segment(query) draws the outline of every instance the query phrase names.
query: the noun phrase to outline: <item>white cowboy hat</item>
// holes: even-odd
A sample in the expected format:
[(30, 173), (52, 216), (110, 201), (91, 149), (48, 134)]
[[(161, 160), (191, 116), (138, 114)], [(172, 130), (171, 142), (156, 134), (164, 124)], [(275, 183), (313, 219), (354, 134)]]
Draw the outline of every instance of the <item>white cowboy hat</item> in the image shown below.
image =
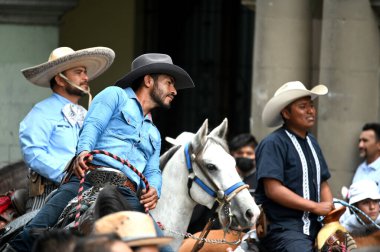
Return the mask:
[(328, 93), (328, 88), (324, 85), (318, 85), (311, 89), (312, 90), (307, 90), (304, 85), (304, 84), (299, 81), (292, 81), (284, 84), (276, 91), (274, 95), (266, 104), (263, 110), (262, 116), (262, 120), (265, 125), (269, 127), (274, 127), (279, 126), (283, 122), (282, 118), (280, 114), (281, 110), (294, 101), (300, 98), (307, 96), (311, 96), (312, 100), (321, 95), (324, 95)]
[(68, 47), (59, 47), (52, 51), (47, 62), (21, 70), (26, 79), (36, 85), (44, 87), (50, 87), (50, 80), (56, 75), (68, 69), (75, 67), (82, 66), (86, 67), (87, 73), (89, 80), (93, 80), (109, 68), (113, 62), (115, 55), (114, 51), (112, 49), (105, 47), (96, 47), (84, 49), (76, 51)]
[(165, 137), (165, 139), (166, 141), (174, 146), (187, 144), (188, 143), (194, 138), (195, 134), (190, 132), (182, 132), (182, 133), (175, 138), (175, 139), (171, 137)]
[(158, 237), (154, 226), (153, 219), (147, 214), (135, 211), (121, 211), (111, 214), (107, 215), (97, 220), (94, 225), (94, 233), (96, 234), (117, 233), (121, 238), (124, 241), (131, 247), (138, 246), (152, 245), (156, 245), (161, 246), (170, 243), (173, 239), (172, 237), (164, 236)]
[(350, 186), (349, 191), (348, 197), (349, 199), (349, 204), (353, 204), (363, 200), (365, 199), (380, 200), (380, 195), (378, 187), (375, 181), (366, 179), (367, 180), (361, 180), (354, 183)]
[(147, 53), (149, 54), (144, 54), (136, 58), (132, 63), (131, 67), (131, 71), (121, 79), (117, 81), (115, 85), (124, 88), (128, 86), (134, 82), (138, 78), (148, 74), (166, 74), (174, 77), (175, 81), (175, 87), (177, 90), (187, 88), (193, 88), (194, 84), (191, 78), (185, 70), (178, 66), (173, 64), (171, 57), (169, 55), (156, 53)]

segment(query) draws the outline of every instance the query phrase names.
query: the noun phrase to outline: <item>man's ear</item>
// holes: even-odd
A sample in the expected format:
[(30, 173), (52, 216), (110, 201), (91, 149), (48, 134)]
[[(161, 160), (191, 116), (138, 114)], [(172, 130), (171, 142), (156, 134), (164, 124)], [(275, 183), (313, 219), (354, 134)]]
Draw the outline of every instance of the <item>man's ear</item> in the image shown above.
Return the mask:
[(144, 78), (144, 86), (148, 88), (152, 86), (153, 86), (154, 82), (154, 80), (152, 76), (150, 75), (145, 75)]
[(281, 112), (280, 112), (283, 118), (287, 120), (290, 118), (290, 112), (288, 108), (283, 108), (285, 109), (281, 110)]
[(56, 84), (57, 85), (61, 87), (64, 87), (66, 83), (66, 82), (63, 78), (59, 76), (59, 74), (55, 75), (54, 77)]

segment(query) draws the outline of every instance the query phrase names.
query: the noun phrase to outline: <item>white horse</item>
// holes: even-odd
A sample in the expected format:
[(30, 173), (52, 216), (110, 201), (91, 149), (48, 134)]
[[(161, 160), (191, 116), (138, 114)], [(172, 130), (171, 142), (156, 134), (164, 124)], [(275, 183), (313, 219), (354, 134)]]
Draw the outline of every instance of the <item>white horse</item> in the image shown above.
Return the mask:
[[(181, 234), (185, 234), (188, 227), (193, 210), (196, 204), (201, 204), (211, 209), (215, 204), (219, 204), (218, 209), (219, 213), (231, 211), (232, 217), (231, 221), (226, 217), (222, 224), (234, 227), (246, 228), (252, 226), (255, 222), (260, 212), (259, 208), (255, 203), (246, 186), (241, 180), (235, 168), (235, 160), (229, 153), (225, 138), (227, 133), (228, 123), (226, 119), (208, 135), (208, 121), (207, 118), (201, 127), (188, 144), (180, 147), (173, 147), (161, 156), (160, 161), (163, 172), (163, 184), (160, 198), (156, 207), (151, 213), (156, 221), (162, 224), (166, 235)], [(176, 239), (171, 245), (176, 252), (183, 241), (183, 235), (174, 235)]]

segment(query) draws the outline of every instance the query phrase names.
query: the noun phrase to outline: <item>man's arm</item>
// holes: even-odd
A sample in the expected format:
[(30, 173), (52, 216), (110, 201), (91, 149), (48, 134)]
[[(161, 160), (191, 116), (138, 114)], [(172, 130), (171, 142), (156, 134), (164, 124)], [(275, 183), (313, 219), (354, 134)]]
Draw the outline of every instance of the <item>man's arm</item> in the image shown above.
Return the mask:
[[(71, 158), (68, 155), (64, 156), (63, 153), (67, 152), (69, 148), (68, 146), (67, 149), (62, 148), (62, 155), (53, 155), (48, 152), (49, 141), (55, 126), (50, 120), (44, 120), (44, 118), (34, 112), (27, 118), (20, 123), (19, 136), (20, 145), (24, 160), (28, 167), (42, 176), (58, 183), (59, 183), (63, 175), (64, 168)], [(72, 135), (72, 129), (65, 128), (62, 126), (60, 134), (62, 134), (62, 139), (69, 139)], [(75, 144), (72, 144), (72, 156), (75, 151)], [(62, 142), (62, 146), (64, 146), (65, 142)], [(32, 120), (32, 118), (37, 118), (39, 119)]]
[[(308, 211), (318, 215), (323, 216), (329, 213), (333, 209), (332, 196), (331, 201), (317, 202), (305, 199), (292, 191), (286, 187), (279, 181), (275, 179), (268, 178), (264, 178), (263, 181), (266, 196), (275, 202), (285, 207), (302, 211)], [(328, 194), (329, 188), (324, 181), (323, 190), (323, 199), (326, 200), (328, 199)], [(322, 190), (322, 184), (321, 186), (321, 192)]]
[[(96, 147), (96, 143), (99, 137), (103, 132), (107, 126), (115, 110), (118, 106), (120, 97), (119, 96), (119, 92), (121, 89), (117, 87), (108, 87), (99, 93), (93, 100), (85, 119), (78, 143), (77, 153), (77, 157), (74, 162), (73, 169), (74, 174), (79, 178), (83, 177), (86, 170), (90, 169), (84, 160), (85, 156)], [(89, 162), (92, 158), (88, 160)]]

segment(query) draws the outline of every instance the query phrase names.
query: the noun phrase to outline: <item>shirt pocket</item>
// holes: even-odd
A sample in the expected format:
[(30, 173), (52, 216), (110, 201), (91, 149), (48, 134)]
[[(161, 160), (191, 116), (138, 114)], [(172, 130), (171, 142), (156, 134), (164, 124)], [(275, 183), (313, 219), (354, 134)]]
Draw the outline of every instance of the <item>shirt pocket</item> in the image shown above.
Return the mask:
[(138, 136), (137, 131), (137, 127), (138, 123), (135, 120), (131, 115), (124, 111), (121, 111), (119, 115), (119, 116), (114, 119), (109, 123), (108, 130), (110, 134), (121, 140), (130, 139), (135, 137)]
[(75, 134), (74, 133), (74, 129), (68, 124), (62, 123), (60, 123), (55, 126), (50, 138), (50, 143), (54, 146), (65, 146), (68, 148), (77, 146), (76, 145), (76, 143), (77, 139)]

